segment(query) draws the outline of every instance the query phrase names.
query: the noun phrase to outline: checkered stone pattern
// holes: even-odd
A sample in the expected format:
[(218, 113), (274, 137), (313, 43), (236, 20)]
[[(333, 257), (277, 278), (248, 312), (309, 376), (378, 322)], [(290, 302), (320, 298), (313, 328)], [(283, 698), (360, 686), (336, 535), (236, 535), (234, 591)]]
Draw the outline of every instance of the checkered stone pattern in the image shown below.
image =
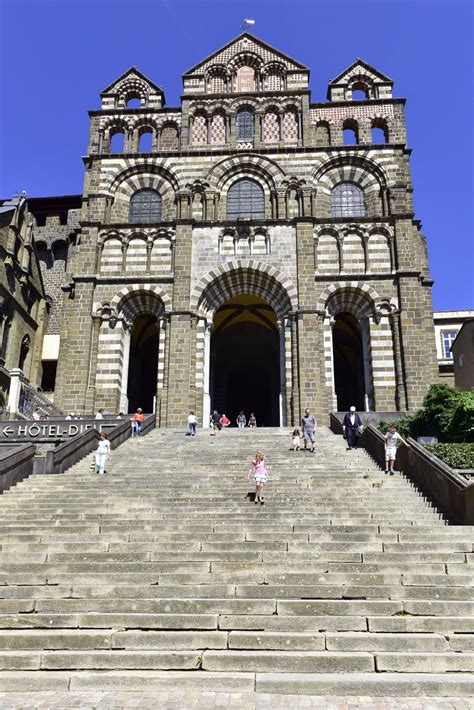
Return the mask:
[(372, 104), (368, 106), (357, 106), (348, 104), (347, 106), (312, 108), (310, 110), (310, 122), (314, 125), (321, 121), (336, 123), (352, 118), (359, 121), (369, 121), (375, 118), (384, 118), (388, 122), (394, 118), (393, 106), (380, 104)]
[(277, 73), (273, 72), (266, 77), (265, 82), (265, 87), (267, 91), (281, 91), (283, 88), (283, 79), (281, 75)]
[(271, 61), (277, 61), (288, 69), (296, 67), (293, 63), (280, 55), (247, 38), (242, 39), (225, 48), (199, 67), (199, 71), (203, 73), (211, 66), (217, 64), (228, 64), (231, 59), (242, 53), (249, 52), (261, 58), (265, 64)]
[(279, 118), (277, 113), (270, 111), (265, 114), (264, 121), (263, 139), (265, 143), (278, 143), (280, 138)]
[(201, 115), (196, 115), (193, 120), (192, 129), (192, 143), (195, 145), (202, 145), (207, 144), (207, 121), (205, 116)]
[(227, 234), (222, 236), (219, 240), (219, 254), (224, 255), (235, 255), (235, 243), (233, 235)]
[(211, 128), (211, 144), (225, 144), (226, 140), (226, 133), (225, 116), (221, 114), (216, 114), (212, 117)]
[(298, 119), (297, 114), (293, 111), (286, 111), (283, 117), (283, 140), (287, 143), (297, 143), (298, 139)]
[(113, 238), (113, 237), (106, 240), (103, 246), (100, 263), (100, 269), (101, 273), (107, 273), (121, 271), (122, 267), (122, 241), (118, 238)]
[(154, 275), (171, 272), (172, 268), (172, 244), (170, 240), (166, 238), (160, 237), (154, 240), (151, 253), (150, 272)]
[(123, 289), (121, 292), (115, 295), (111, 302), (111, 307), (115, 309), (118, 314), (124, 314), (129, 321), (133, 321), (137, 316), (144, 315), (155, 315), (158, 317), (163, 314), (164, 310), (169, 310), (170, 304), (170, 297), (157, 286), (147, 285), (133, 284)]
[(356, 234), (347, 234), (343, 240), (343, 273), (365, 273), (365, 259), (363, 243), (360, 235)]
[(123, 365), (124, 343), (124, 336), (122, 323), (119, 321), (114, 329), (110, 328), (108, 322), (106, 321), (101, 324), (98, 344), (96, 382), (97, 397), (103, 402), (113, 402), (115, 406), (114, 395), (120, 392)]
[(372, 312), (376, 294), (370, 286), (360, 281), (344, 282), (333, 282), (320, 296), (316, 306), (316, 310), (322, 312), (326, 311), (333, 316), (345, 311), (351, 313), (356, 317), (362, 317), (369, 316)]
[(370, 269), (371, 273), (383, 273), (391, 271), (391, 259), (389, 243), (387, 237), (383, 234), (373, 234), (369, 237), (368, 244), (368, 249)]
[(318, 273), (331, 274), (338, 274), (340, 269), (339, 260), (339, 251), (336, 237), (331, 234), (322, 234), (318, 240), (316, 250), (316, 267)]
[(139, 238), (134, 238), (129, 241), (126, 253), (126, 271), (135, 272), (146, 272), (147, 268), (147, 243), (145, 239)]
[(223, 76), (219, 74), (214, 74), (210, 79), (208, 83), (208, 89), (209, 93), (220, 93), (224, 92), (225, 88), (225, 82)]

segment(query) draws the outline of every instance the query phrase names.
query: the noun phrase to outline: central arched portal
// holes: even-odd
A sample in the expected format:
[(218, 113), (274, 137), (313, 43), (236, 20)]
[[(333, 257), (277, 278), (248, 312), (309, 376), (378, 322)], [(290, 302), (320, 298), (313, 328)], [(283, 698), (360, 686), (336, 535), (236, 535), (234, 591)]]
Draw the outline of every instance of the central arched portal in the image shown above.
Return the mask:
[(333, 327), (333, 347), (335, 390), (337, 398), (338, 411), (347, 411), (352, 405), (362, 412), (365, 408), (365, 402), (364, 359), (362, 337), (356, 318), (351, 313), (341, 313), (335, 316), (335, 323)]
[(210, 380), (211, 407), (228, 416), (233, 426), (240, 410), (244, 411), (247, 417), (251, 412), (255, 413), (258, 426), (280, 426), (280, 343), (277, 325), (277, 317), (272, 307), (260, 297), (251, 295), (240, 295), (229, 299), (215, 312), (213, 322), (213, 332), (211, 337)]
[(131, 333), (127, 391), (129, 412), (135, 412), (138, 407), (142, 408), (144, 412), (153, 412), (154, 408), (157, 385), (157, 378), (159, 331), (156, 316), (142, 315), (135, 319)]

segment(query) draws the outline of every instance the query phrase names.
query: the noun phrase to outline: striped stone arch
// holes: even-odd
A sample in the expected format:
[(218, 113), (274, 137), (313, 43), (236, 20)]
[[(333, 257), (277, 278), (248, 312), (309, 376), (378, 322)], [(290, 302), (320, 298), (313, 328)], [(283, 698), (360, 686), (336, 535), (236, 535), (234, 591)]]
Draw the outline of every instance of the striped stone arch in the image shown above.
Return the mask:
[(147, 314), (155, 314), (158, 316), (171, 310), (171, 300), (168, 294), (162, 289), (156, 285), (144, 284), (131, 284), (120, 291), (114, 296), (110, 304), (112, 310), (119, 314), (124, 314), (129, 320), (133, 321), (137, 316)]
[(313, 180), (317, 184), (318, 190), (329, 193), (336, 184), (347, 181), (356, 183), (367, 193), (375, 190), (379, 191), (382, 186), (386, 186), (388, 181), (385, 173), (381, 167), (371, 160), (355, 155), (346, 155), (337, 157), (325, 162), (316, 169), (313, 174)]
[(332, 317), (343, 311), (352, 313), (355, 317), (374, 315), (377, 303), (380, 301), (379, 297), (375, 289), (366, 283), (353, 281), (354, 282), (337, 282), (332, 284), (323, 291), (318, 300), (316, 307), (317, 312), (322, 313), (329, 313)]
[(253, 174), (259, 176), (269, 187), (274, 188), (279, 185), (286, 175), (282, 168), (274, 161), (264, 156), (259, 156), (248, 153), (244, 153), (229, 158), (225, 158), (214, 165), (209, 171), (205, 179), (209, 183), (211, 190), (220, 191), (228, 180), (237, 175), (249, 175)]
[(124, 186), (134, 186), (130, 193), (142, 187), (153, 187), (165, 184), (176, 192), (179, 188), (179, 181), (173, 171), (164, 164), (158, 164), (150, 160), (142, 160), (138, 163), (136, 159), (132, 161), (128, 160), (124, 161), (122, 170), (112, 177), (106, 191), (113, 195), (119, 189), (124, 189)]
[(290, 278), (274, 267), (252, 259), (231, 261), (212, 270), (205, 275), (192, 290), (190, 303), (191, 309), (199, 312), (206, 317), (212, 317), (215, 311), (227, 300), (237, 295), (250, 294), (258, 295), (267, 301), (274, 309), (278, 318), (282, 317), (298, 307), (297, 290)]

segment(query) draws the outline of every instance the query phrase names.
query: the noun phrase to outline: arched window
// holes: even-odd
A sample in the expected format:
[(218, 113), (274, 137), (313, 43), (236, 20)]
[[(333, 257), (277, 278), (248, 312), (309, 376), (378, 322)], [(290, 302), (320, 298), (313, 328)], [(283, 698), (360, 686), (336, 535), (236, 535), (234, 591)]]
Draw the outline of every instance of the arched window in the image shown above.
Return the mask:
[(332, 217), (354, 217), (365, 216), (364, 193), (362, 189), (354, 183), (348, 182), (342, 182), (334, 187), (331, 193), (331, 213)]
[(129, 221), (134, 223), (151, 222), (160, 222), (162, 211), (162, 198), (159, 192), (152, 189), (143, 188), (134, 193), (130, 201), (129, 217)]
[(130, 97), (126, 99), (126, 108), (132, 109), (136, 108), (140, 108), (141, 104), (141, 102), (140, 97), (136, 96), (130, 96)]
[(253, 92), (256, 90), (255, 71), (253, 67), (245, 65), (238, 67), (235, 78), (235, 92)]
[(144, 129), (139, 138), (139, 152), (152, 152), (153, 146), (153, 134), (151, 130)]
[(237, 112), (236, 125), (237, 141), (253, 141), (254, 137), (254, 114), (252, 109), (246, 107), (241, 109)]
[(242, 178), (233, 183), (229, 189), (227, 197), (227, 219), (252, 218), (264, 218), (265, 214), (264, 195), (262, 187), (254, 180), (247, 178)]
[(110, 153), (123, 153), (125, 150), (125, 136), (124, 132), (118, 131), (111, 134), (110, 137)]
[(343, 136), (345, 145), (355, 144), (359, 144), (359, 136), (358, 125), (356, 121), (349, 119), (343, 122)]

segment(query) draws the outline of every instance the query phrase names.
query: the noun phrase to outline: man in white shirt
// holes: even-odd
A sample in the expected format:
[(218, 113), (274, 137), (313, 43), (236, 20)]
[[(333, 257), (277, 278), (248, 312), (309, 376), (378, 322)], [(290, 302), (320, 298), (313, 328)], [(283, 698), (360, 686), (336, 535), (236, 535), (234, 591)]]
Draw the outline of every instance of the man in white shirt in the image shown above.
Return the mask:
[(409, 445), (396, 430), (396, 425), (392, 424), (384, 438), (385, 440), (385, 473), (392, 475), (394, 474), (394, 466), (398, 442), (405, 444), (407, 447)]

